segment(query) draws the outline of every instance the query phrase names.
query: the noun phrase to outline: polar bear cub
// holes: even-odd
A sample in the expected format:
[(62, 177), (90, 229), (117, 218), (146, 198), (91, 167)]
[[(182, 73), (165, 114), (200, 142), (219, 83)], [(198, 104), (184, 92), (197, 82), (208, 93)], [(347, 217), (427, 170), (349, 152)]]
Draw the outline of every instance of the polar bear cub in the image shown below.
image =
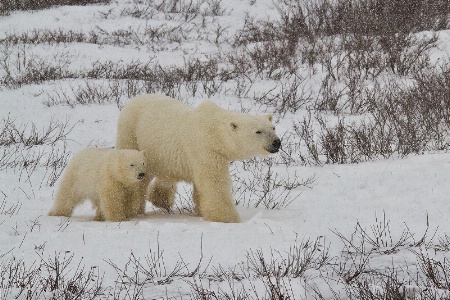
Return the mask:
[(54, 205), (49, 215), (54, 216), (71, 216), (75, 207), (87, 199), (91, 200), (96, 212), (96, 220), (122, 221), (127, 218), (144, 212), (145, 208), (144, 196), (140, 185), (145, 177), (145, 158), (142, 152), (135, 150), (103, 149), (96, 148), (86, 148), (74, 156), (65, 169), (56, 197)]
[(279, 151), (281, 142), (275, 131), (271, 115), (254, 115), (229, 111), (218, 106), (211, 101), (205, 100), (195, 109), (175, 99), (163, 95), (149, 94), (135, 97), (126, 104), (119, 116), (116, 147), (122, 149), (145, 150), (148, 177), (144, 181), (150, 184), (149, 199), (156, 207), (167, 208), (173, 207), (177, 182), (183, 181), (193, 184), (193, 200), (197, 214), (208, 221), (223, 222), (239, 222), (240, 220), (232, 195), (232, 184), (229, 172), (229, 162), (236, 160), (241, 160), (257, 156), (264, 157)]

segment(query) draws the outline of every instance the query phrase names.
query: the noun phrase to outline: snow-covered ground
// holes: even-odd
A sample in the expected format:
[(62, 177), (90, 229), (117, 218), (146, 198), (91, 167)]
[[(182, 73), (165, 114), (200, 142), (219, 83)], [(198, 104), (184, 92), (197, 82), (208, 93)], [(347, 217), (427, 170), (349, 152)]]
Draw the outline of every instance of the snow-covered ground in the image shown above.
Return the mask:
[[(410, 285), (405, 289), (417, 296), (429, 283), (424, 279), (413, 280), (420, 275), (420, 253), (441, 262), (450, 248), (450, 225), (448, 221), (450, 194), (450, 154), (445, 151), (436, 151), (399, 158), (378, 159), (357, 164), (315, 166), (298, 163), (280, 164), (280, 154), (275, 154), (272, 161), (236, 162), (231, 166), (242, 223), (236, 224), (208, 223), (182, 207), (189, 206), (189, 185), (180, 185), (177, 207), (170, 213), (155, 209), (148, 203), (145, 215), (120, 223), (93, 221), (94, 211), (88, 202), (77, 208), (71, 219), (47, 216), (58, 182), (53, 183), (72, 154), (87, 146), (114, 147), (118, 113), (129, 96), (122, 92), (119, 104), (113, 103), (81, 105), (44, 105), (51, 95), (71, 94), (74, 89), (87, 84), (87, 79), (68, 78), (10, 87), (0, 86), (0, 138), (8, 141), (8, 135), (23, 131), (30, 135), (33, 124), (38, 135), (50, 130), (50, 136), (40, 145), (28, 146), (19, 141), (0, 147), (0, 299), (14, 299), (21, 290), (26, 290), (18, 298), (26, 299), (26, 291), (45, 283), (10, 284), (11, 268), (20, 262), (24, 274), (45, 262), (68, 261), (67, 274), (75, 274), (82, 266), (86, 272), (93, 269), (102, 280), (104, 298), (129, 299), (143, 297), (147, 299), (199, 299), (201, 288), (205, 300), (233, 290), (254, 299), (273, 296), (267, 280), (278, 280), (276, 275), (262, 276), (251, 266), (260, 252), (269, 262), (284, 264), (294, 249), (300, 249), (303, 256), (312, 246), (305, 241), (318, 242), (314, 259), (322, 252), (330, 258), (322, 268), (312, 264), (300, 276), (281, 276), (285, 294), (296, 299), (319, 299), (318, 289), (324, 299), (350, 297), (344, 282), (360, 265), (368, 276), (378, 271), (397, 270)], [(0, 40), (8, 35), (45, 29), (80, 32), (87, 35), (93, 30), (111, 33), (116, 30), (135, 30), (136, 40), (122, 44), (105, 43), (101, 45), (86, 42), (9, 44), (3, 41), (0, 45), (4, 60), (0, 68), (2, 78), (8, 71), (19, 75), (32, 60), (63, 66), (64, 70), (81, 74), (95, 63), (110, 61), (114, 64), (147, 63), (164, 66), (178, 66), (195, 57), (205, 61), (234, 48), (224, 39), (231, 39), (244, 24), (246, 14), (266, 20), (274, 17), (276, 10), (272, 1), (222, 1), (223, 13), (219, 16), (198, 17), (188, 22), (175, 18), (169, 21), (162, 12), (139, 18), (122, 12), (145, 6), (144, 2), (121, 0), (107, 5), (65, 6), (30, 12), (15, 12), (0, 18)], [(266, 174), (268, 165), (280, 181), (312, 181), (291, 190), (275, 187), (274, 191), (287, 198), (288, 205), (269, 210), (262, 205), (254, 207), (258, 192), (248, 190), (241, 193), (242, 180), (252, 181), (257, 173)], [(235, 83), (226, 81), (215, 94), (200, 89), (195, 96), (181, 88), (177, 96), (193, 106), (205, 98), (210, 98), (226, 109), (263, 113), (276, 111), (269, 105), (257, 105), (248, 97), (239, 97), (234, 93)], [(275, 114), (278, 135), (285, 136), (292, 132), (292, 124), (303, 120), (307, 112), (302, 108), (297, 113)], [(144, 31), (165, 26), (185, 32), (187, 36), (178, 40), (144, 40)], [(276, 86), (276, 80), (256, 78), (247, 95), (262, 95)], [(445, 58), (450, 48), (449, 31), (442, 31), (433, 59)], [(311, 75), (307, 83), (308, 90), (317, 91), (324, 74), (317, 67), (318, 73)], [(133, 260), (154, 271), (152, 276), (141, 269), (134, 273)], [(49, 286), (40, 296), (30, 293), (31, 298), (50, 298), (54, 292)], [(134, 275), (139, 284), (120, 287), (119, 278), (129, 281)], [(106, 79), (88, 80), (94, 86), (108, 86)], [(374, 279), (368, 281), (375, 290), (384, 286)], [(214, 0), (202, 3), (201, 10), (207, 12)], [(117, 274), (127, 269), (129, 277)], [(156, 264), (152, 267), (148, 266), (149, 259)], [(227, 275), (219, 276), (220, 270)]]

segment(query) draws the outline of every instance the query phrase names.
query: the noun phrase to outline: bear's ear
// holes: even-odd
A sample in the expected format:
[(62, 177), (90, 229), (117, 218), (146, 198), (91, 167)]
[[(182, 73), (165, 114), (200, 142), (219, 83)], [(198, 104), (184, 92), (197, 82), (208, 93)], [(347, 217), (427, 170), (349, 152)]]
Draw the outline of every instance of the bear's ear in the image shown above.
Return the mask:
[(230, 122), (230, 126), (232, 130), (237, 130), (238, 126), (236, 122)]
[(267, 114), (266, 116), (271, 123), (273, 119), (273, 118), (272, 114)]

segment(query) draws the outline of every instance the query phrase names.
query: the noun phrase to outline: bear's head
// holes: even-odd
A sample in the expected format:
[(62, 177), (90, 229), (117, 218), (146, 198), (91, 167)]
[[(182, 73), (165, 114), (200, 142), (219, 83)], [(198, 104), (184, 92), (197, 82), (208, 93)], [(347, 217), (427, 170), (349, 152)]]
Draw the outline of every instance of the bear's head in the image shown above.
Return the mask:
[(278, 152), (281, 146), (281, 141), (275, 132), (275, 127), (272, 121), (272, 115), (254, 115), (229, 111), (221, 108), (210, 101), (204, 101), (199, 106), (199, 110), (205, 112), (205, 118), (209, 118), (210, 134), (215, 137), (210, 137), (214, 142), (215, 151), (220, 153), (230, 160), (241, 160), (256, 157), (265, 157), (273, 153)]
[(114, 169), (113, 171), (116, 179), (122, 183), (126, 185), (130, 185), (138, 182), (144, 179), (146, 175), (146, 166), (144, 154), (142, 151), (127, 149), (121, 149), (115, 151), (114, 165)]

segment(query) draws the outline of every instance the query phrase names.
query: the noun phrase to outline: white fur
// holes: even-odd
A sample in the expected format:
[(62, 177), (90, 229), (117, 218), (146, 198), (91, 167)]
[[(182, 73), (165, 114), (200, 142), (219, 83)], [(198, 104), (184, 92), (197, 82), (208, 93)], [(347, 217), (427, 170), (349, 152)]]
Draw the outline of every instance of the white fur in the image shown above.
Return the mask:
[(176, 182), (183, 181), (193, 184), (193, 199), (197, 214), (203, 216), (205, 220), (221, 222), (239, 222), (239, 216), (235, 207), (231, 191), (232, 184), (229, 174), (229, 162), (257, 156), (267, 156), (272, 148), (273, 140), (279, 140), (275, 133), (271, 115), (260, 116), (233, 112), (221, 108), (210, 101), (204, 101), (195, 109), (167, 96), (159, 95), (141, 95), (131, 100), (124, 108), (119, 117), (117, 142), (115, 147), (125, 149), (134, 149), (144, 151), (147, 165), (147, 184), (153, 177), (157, 177), (150, 185), (150, 200), (156, 207), (170, 208), (174, 202)]
[(64, 171), (56, 196), (54, 205), (49, 215), (56, 216), (71, 216), (75, 207), (86, 199), (90, 199), (93, 205), (96, 209), (96, 220), (119, 221), (124, 220), (139, 213), (143, 213), (145, 208), (145, 197), (142, 193), (142, 179), (139, 174), (145, 173), (145, 159), (143, 153), (135, 150), (100, 149), (96, 148), (88, 148), (83, 150), (73, 157)]

